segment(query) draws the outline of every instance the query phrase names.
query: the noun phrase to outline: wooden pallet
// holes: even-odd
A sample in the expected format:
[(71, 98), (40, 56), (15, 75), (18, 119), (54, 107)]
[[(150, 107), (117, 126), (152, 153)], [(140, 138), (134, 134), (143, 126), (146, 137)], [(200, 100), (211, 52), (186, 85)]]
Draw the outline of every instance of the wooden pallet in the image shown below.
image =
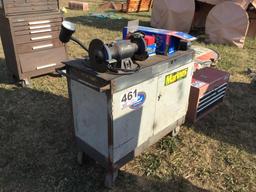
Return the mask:
[(126, 10), (127, 14), (129, 12), (136, 12), (149, 11), (151, 7), (153, 0), (127, 0), (127, 8)]

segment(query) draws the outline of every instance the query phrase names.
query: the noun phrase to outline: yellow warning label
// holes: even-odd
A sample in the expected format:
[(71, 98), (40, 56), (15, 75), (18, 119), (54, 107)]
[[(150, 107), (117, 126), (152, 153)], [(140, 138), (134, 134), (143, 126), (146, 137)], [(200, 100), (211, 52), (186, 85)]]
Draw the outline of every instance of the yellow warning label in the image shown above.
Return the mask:
[(165, 76), (165, 86), (167, 86), (176, 82), (187, 77), (188, 69), (189, 68), (184, 69), (179, 71)]

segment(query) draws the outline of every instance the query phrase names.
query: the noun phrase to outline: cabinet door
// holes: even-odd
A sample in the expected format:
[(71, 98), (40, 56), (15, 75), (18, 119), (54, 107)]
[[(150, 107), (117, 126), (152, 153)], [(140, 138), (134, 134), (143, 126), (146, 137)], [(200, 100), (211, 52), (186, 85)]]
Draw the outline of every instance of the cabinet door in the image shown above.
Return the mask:
[(159, 76), (158, 82), (158, 86), (156, 108), (154, 134), (155, 135), (159, 133), (168, 127), (173, 124), (178, 120), (184, 117), (186, 114), (188, 106), (189, 95), (192, 77), (193, 63), (190, 63), (176, 69), (163, 74)]
[(112, 108), (113, 112), (113, 142), (114, 158), (114, 162), (116, 162), (132, 151), (137, 147), (146, 142), (149, 138), (153, 136), (153, 132), (155, 109), (155, 103), (157, 91), (157, 77), (150, 80), (144, 82), (135, 86), (129, 88), (116, 93), (113, 96), (113, 104)]

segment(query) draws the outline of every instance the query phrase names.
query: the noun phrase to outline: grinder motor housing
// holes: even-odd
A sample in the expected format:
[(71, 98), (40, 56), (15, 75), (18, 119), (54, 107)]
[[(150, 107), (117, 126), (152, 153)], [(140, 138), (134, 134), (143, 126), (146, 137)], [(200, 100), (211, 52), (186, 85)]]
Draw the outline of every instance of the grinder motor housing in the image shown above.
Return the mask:
[(139, 65), (138, 65), (133, 62), (134, 60), (143, 61), (148, 58), (147, 47), (146, 43), (144, 39), (144, 35), (139, 33), (133, 33), (128, 40), (119, 40), (115, 42), (108, 44), (104, 44), (101, 40), (97, 39), (92, 40), (89, 47), (89, 55), (90, 61), (92, 65), (97, 71), (101, 72), (105, 72), (108, 70), (118, 72), (124, 72), (135, 71), (139, 69)]

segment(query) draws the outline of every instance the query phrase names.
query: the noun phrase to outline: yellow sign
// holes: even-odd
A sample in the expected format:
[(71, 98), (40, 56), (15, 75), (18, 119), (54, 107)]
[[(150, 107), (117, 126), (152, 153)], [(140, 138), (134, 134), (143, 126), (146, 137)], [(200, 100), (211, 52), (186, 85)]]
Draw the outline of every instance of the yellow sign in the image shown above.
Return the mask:
[(189, 68), (184, 69), (179, 71), (165, 76), (165, 86), (167, 86), (176, 82), (187, 77), (188, 69)]

